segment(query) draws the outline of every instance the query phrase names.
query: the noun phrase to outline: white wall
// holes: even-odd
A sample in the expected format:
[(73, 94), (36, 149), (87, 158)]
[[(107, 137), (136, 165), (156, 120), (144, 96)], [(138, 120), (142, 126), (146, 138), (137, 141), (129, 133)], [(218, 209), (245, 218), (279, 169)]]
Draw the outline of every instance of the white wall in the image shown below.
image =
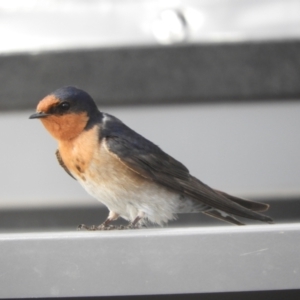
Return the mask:
[[(186, 165), (193, 174), (209, 185), (237, 195), (254, 197), (263, 196), (300, 195), (300, 102), (295, 102), (268, 103), (230, 104), (219, 105), (191, 105), (124, 107), (101, 107), (102, 110), (116, 116), (129, 126), (157, 144), (164, 150)], [(95, 200), (85, 193), (75, 180), (68, 176), (58, 164), (55, 157), (56, 143), (38, 120), (29, 120), (28, 116), (34, 111), (34, 107), (31, 111), (16, 113), (0, 113), (0, 122), (1, 151), (0, 160), (0, 209), (6, 207), (18, 207), (95, 204)]]

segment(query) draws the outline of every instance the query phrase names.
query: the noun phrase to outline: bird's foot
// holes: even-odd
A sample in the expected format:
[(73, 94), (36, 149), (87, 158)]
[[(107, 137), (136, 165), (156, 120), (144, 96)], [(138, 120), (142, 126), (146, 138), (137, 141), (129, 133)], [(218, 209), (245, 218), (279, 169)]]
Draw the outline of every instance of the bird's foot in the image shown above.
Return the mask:
[(96, 226), (98, 225), (93, 225), (89, 226), (84, 224), (80, 224), (77, 228), (79, 230), (84, 229), (90, 231), (98, 231), (111, 230), (120, 229), (116, 226), (112, 225), (103, 224)]
[(120, 230), (135, 229), (139, 229), (141, 228), (140, 224), (137, 224), (129, 223), (127, 226), (121, 225), (116, 228), (116, 229)]

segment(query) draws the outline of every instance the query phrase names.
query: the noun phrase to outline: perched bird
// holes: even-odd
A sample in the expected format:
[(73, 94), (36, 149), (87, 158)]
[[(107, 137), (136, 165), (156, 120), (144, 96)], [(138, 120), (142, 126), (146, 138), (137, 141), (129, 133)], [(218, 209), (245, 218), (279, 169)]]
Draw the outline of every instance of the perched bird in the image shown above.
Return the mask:
[[(80, 183), (88, 193), (107, 206), (109, 214), (106, 220), (100, 225), (87, 226), (83, 224), (79, 227), (91, 230), (103, 230), (119, 228), (138, 228), (147, 222), (162, 225), (175, 218), (179, 213), (192, 213), (201, 212), (213, 217), (238, 225), (245, 225), (234, 216), (237, 216), (272, 223), (272, 218), (259, 213), (268, 209), (269, 205), (241, 199), (211, 188), (190, 174), (187, 168), (181, 163), (164, 152), (156, 145), (131, 129), (115, 117), (106, 113), (99, 111), (95, 103), (89, 94), (75, 87), (67, 86), (53, 92), (44, 98), (38, 103), (36, 113), (31, 115), (30, 119), (39, 118), (47, 130), (58, 142), (57, 159), (66, 172)], [(120, 217), (129, 221), (129, 225), (118, 227), (109, 224)]]

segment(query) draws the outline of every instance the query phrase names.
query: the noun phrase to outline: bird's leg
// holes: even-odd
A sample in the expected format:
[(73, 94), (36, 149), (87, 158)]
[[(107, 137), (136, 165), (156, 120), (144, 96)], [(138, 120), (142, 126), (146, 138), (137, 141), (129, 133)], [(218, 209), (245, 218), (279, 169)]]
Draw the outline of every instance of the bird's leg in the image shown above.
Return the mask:
[(142, 212), (140, 212), (136, 218), (126, 226), (122, 225), (117, 228), (121, 230), (128, 229), (139, 229), (140, 227), (139, 221), (144, 217), (144, 213)]
[(112, 211), (111, 210), (106, 220), (101, 224), (97, 226), (98, 225), (93, 225), (89, 226), (84, 224), (82, 224), (78, 226), (78, 230), (85, 229), (91, 231), (109, 230), (118, 229), (118, 227), (114, 225), (110, 225), (108, 224), (117, 219), (118, 219), (119, 215), (116, 213)]

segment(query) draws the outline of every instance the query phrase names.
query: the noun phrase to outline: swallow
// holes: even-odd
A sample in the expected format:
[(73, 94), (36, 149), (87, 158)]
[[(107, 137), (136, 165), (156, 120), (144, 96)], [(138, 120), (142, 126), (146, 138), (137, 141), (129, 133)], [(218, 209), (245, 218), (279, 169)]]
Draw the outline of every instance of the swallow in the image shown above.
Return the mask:
[[(108, 217), (102, 224), (89, 226), (83, 224), (78, 227), (90, 230), (100, 230), (132, 228), (138, 228), (149, 223), (157, 224), (161, 226), (174, 219), (181, 213), (203, 213), (209, 216), (237, 225), (244, 225), (237, 217), (241, 217), (269, 223), (273, 223), (272, 219), (260, 212), (267, 211), (270, 205), (242, 199), (214, 189), (205, 184), (190, 174), (188, 169), (181, 163), (163, 151), (159, 147), (136, 132), (112, 115), (99, 111), (92, 97), (84, 91), (75, 87), (69, 86), (57, 89), (39, 102), (35, 113), (31, 115), (29, 119), (40, 119), (46, 129), (58, 143), (56, 154), (59, 163), (69, 175), (78, 181), (87, 192), (106, 206), (109, 211)], [(128, 221), (128, 226), (115, 226), (110, 223), (120, 217)]]

